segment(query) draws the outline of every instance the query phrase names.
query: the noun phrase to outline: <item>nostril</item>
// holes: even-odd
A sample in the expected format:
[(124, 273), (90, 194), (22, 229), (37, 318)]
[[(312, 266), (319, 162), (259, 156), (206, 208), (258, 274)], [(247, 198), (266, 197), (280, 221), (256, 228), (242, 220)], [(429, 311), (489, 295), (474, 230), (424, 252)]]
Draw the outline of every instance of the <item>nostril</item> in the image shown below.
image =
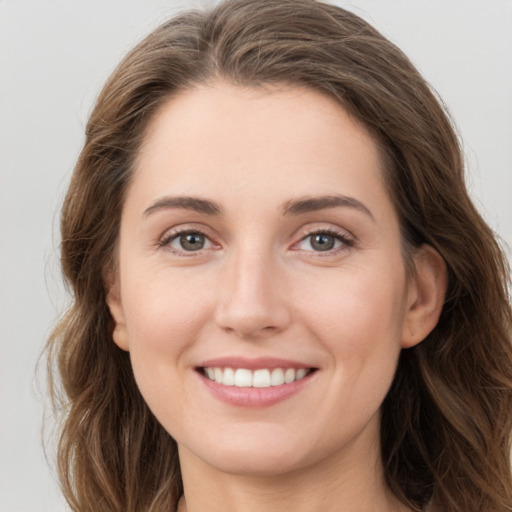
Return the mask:
[(237, 334), (243, 338), (254, 338), (271, 335), (279, 331), (284, 325), (282, 327), (269, 322), (268, 314), (250, 314), (234, 314), (221, 316), (218, 323), (227, 333)]

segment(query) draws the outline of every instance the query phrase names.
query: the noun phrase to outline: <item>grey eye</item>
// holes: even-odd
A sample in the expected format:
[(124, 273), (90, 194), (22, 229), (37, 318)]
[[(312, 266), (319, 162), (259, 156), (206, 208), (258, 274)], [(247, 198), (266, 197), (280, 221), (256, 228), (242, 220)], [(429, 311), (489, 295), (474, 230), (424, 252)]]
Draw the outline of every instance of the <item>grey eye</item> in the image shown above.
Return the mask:
[(206, 239), (205, 235), (198, 233), (185, 233), (178, 236), (175, 241), (179, 243), (180, 248), (186, 251), (196, 251), (200, 250), (204, 248)]
[(310, 244), (312, 248), (316, 251), (326, 251), (330, 250), (334, 248), (336, 243), (336, 239), (334, 236), (327, 233), (319, 233), (310, 235), (309, 240), (310, 238)]

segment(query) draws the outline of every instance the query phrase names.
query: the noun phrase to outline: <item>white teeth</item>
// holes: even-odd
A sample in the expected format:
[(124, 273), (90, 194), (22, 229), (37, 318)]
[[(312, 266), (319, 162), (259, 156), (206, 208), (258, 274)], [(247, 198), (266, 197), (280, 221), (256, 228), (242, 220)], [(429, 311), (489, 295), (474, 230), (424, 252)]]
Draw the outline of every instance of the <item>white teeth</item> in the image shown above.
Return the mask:
[(235, 385), (235, 373), (233, 369), (231, 368), (225, 368), (224, 371), (222, 379), (222, 384), (226, 385), (227, 386), (231, 386)]
[(253, 387), (270, 387), (271, 384), (270, 371), (266, 369), (259, 369), (254, 372), (253, 377), (253, 384), (252, 382)]
[(284, 374), (283, 369), (279, 368), (277, 368), (272, 371), (271, 378), (271, 386), (278, 386), (284, 384)]
[(299, 380), (305, 377), (307, 372), (307, 370), (303, 368), (296, 370), (295, 380)]
[(285, 371), (284, 376), (284, 382), (287, 384), (292, 382), (296, 379), (295, 378), (296, 373), (294, 369), (290, 368), (289, 368)]
[(238, 369), (235, 371), (234, 382), (235, 386), (240, 387), (252, 387), (252, 380), (253, 380), (251, 371), (247, 369)]
[(232, 369), (234, 368), (206, 367), (204, 371), (207, 377), (211, 380), (227, 386), (268, 388), (266, 387), (279, 386), (284, 384), (288, 384), (301, 379), (308, 375), (309, 371), (304, 368), (297, 369), (289, 368), (285, 370), (281, 368), (269, 369), (260, 369), (253, 371), (244, 368)]

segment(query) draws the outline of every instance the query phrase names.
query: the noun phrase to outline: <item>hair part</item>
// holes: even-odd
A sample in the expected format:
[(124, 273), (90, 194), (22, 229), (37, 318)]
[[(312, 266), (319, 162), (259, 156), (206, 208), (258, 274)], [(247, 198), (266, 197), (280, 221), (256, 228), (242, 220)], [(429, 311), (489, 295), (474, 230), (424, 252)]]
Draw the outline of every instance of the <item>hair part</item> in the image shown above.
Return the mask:
[[(48, 343), (50, 377), (55, 401), (64, 419), (58, 452), (59, 472), (65, 496), (74, 511), (160, 512), (175, 504), (183, 492), (176, 444), (150, 412), (134, 381), (128, 355), (112, 343), (113, 322), (106, 304), (104, 277), (112, 269), (124, 199), (147, 128), (162, 105), (180, 91), (219, 79), (243, 86), (286, 84), (309, 87), (334, 97), (378, 141), (386, 160), (384, 179), (402, 225), (405, 256), (425, 242), (439, 251), (448, 268), (449, 280), (445, 305), (438, 325), (422, 344), (402, 352), (395, 379), (382, 407), (381, 446), (386, 479), (394, 495), (417, 512), (431, 499), (441, 509), (465, 512), (503, 512), (512, 510), (512, 483), (509, 455), (512, 426), (512, 327), (507, 264), (493, 234), (473, 206), (464, 183), (464, 165), (457, 137), (439, 100), (403, 53), (363, 20), (346, 10), (311, 0), (227, 0), (210, 11), (181, 14), (160, 26), (126, 56), (105, 84), (87, 125), (85, 143), (75, 169), (61, 213), (62, 271), (73, 292), (73, 305), (55, 328)], [(60, 377), (62, 395), (56, 384)]]

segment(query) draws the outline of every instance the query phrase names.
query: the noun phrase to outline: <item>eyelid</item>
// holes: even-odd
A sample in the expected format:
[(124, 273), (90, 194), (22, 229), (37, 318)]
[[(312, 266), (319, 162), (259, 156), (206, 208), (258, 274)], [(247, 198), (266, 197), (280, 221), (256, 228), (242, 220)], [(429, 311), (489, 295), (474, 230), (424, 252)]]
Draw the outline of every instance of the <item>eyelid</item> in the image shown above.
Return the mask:
[[(210, 229), (208, 229), (204, 226), (193, 223), (188, 224), (182, 224), (168, 229), (158, 238), (157, 247), (167, 249), (171, 252), (178, 255), (190, 256), (202, 254), (206, 251), (220, 248), (220, 244), (215, 239)], [(190, 233), (196, 233), (202, 235), (209, 241), (212, 247), (198, 249), (197, 251), (191, 251), (181, 250), (170, 246), (170, 243), (178, 237), (185, 234), (189, 234)]]
[[(349, 249), (356, 244), (356, 238), (347, 230), (331, 224), (323, 223), (315, 223), (301, 227), (293, 237), (295, 241), (291, 244), (290, 249), (296, 251), (302, 251), (306, 253), (312, 253), (316, 256), (331, 256)], [(206, 251), (214, 249), (219, 249), (223, 246), (217, 241), (218, 237), (207, 227), (201, 224), (191, 223), (177, 225), (166, 230), (158, 239), (156, 245), (162, 248), (166, 248), (175, 254), (189, 256), (202, 254)], [(307, 250), (296, 247), (309, 237), (316, 234), (327, 234), (337, 238), (343, 246), (324, 251)], [(198, 249), (197, 251), (188, 251), (170, 247), (170, 242), (180, 236), (189, 233), (197, 233), (204, 236), (211, 244), (211, 247)]]
[[(296, 235), (297, 240), (292, 244), (291, 248), (292, 250), (315, 254), (315, 256), (331, 256), (348, 250), (356, 244), (356, 239), (351, 233), (344, 229), (320, 223), (316, 223), (316, 224), (303, 227)], [(306, 250), (298, 248), (297, 246), (309, 237), (318, 234), (327, 234), (332, 236), (341, 241), (342, 245), (341, 247), (337, 247), (329, 250), (323, 251)]]

